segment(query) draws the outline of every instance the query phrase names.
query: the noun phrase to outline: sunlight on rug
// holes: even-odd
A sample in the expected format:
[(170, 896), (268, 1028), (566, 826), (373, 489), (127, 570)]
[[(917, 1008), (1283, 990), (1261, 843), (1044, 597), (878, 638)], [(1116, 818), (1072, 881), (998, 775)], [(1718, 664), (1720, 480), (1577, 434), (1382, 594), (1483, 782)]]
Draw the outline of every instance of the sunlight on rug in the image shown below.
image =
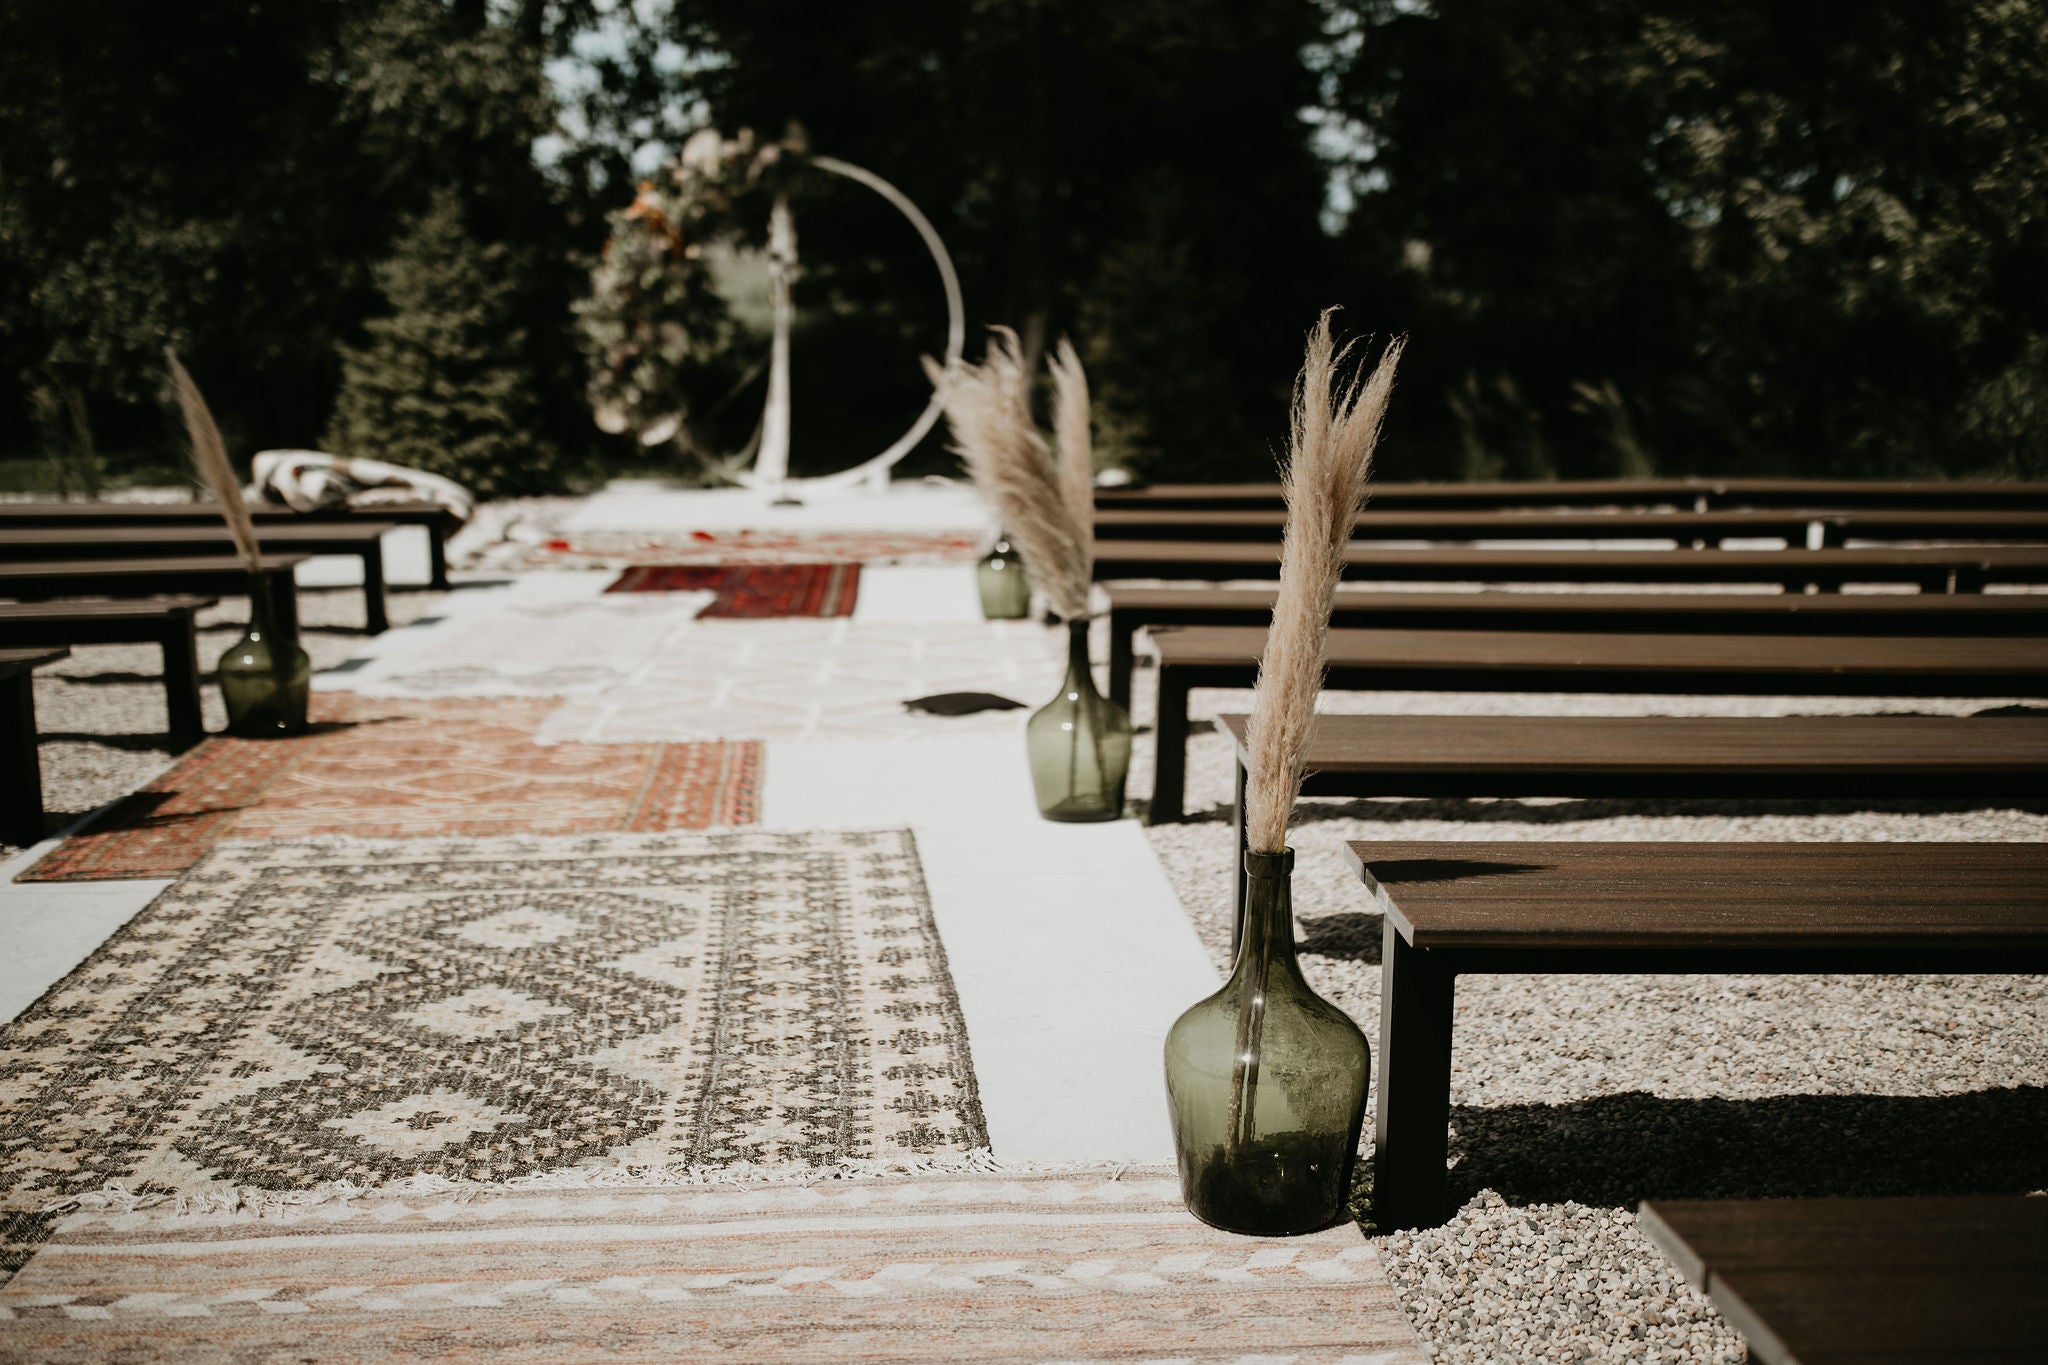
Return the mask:
[(64, 840), (20, 879), (46, 881), (174, 876), (197, 861), (218, 840), (339, 835), (390, 837), (699, 829), (756, 822), (761, 746), (746, 741), (598, 746), (538, 744), (534, 737), (555, 704), (546, 699), (380, 700), (329, 692), (313, 697), (317, 733), (285, 740), (208, 739), (167, 772), (111, 809), (88, 831)]
[(11, 1270), (46, 1232), (52, 1200), (121, 1190), (235, 1208), (288, 1192), (384, 1185), (422, 1175), (494, 1186), (547, 1173), (668, 1180), (709, 1170), (808, 1172), (851, 1162), (965, 1160), (988, 1143), (962, 1020), (909, 832), (673, 834), (539, 839), (228, 843), (218, 848), (0, 1035), (0, 1125), (11, 1138), (0, 1154), (0, 1266)]
[(701, 618), (758, 619), (796, 617), (845, 617), (854, 614), (862, 567), (856, 563), (833, 564), (743, 565), (642, 565), (629, 568), (604, 590), (609, 594), (712, 592), (715, 599), (699, 613)]
[(435, 1198), (382, 1195), (265, 1218), (181, 1215), (169, 1209), (76, 1217), (0, 1297), (0, 1343), (22, 1354), (84, 1358), (416, 1360), (426, 1342), (435, 1354), (489, 1353), (494, 1360), (722, 1358), (934, 1362), (981, 1360), (1282, 1360), (1304, 1365), (1421, 1365), (1425, 1359), (1398, 1308), (1376, 1252), (1353, 1225), (1275, 1243), (1210, 1230), (1183, 1210), (1173, 1178), (1158, 1171), (873, 1178), (795, 1185), (495, 1194), (458, 1204)]

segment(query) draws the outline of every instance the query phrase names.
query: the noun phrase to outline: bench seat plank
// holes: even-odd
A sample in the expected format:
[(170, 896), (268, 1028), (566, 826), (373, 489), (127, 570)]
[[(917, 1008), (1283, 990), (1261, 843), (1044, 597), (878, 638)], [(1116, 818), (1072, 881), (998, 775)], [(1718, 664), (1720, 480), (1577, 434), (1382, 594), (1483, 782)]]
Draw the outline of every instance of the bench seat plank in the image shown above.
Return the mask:
[[(2048, 509), (2048, 483), (2034, 482), (1682, 478), (1678, 479), (1439, 482), (1417, 481), (1374, 482), (1369, 489), (1369, 507), (1429, 509), (1559, 506), (1594, 507), (1646, 507), (1666, 505), (1694, 508), (1790, 507), (1828, 509), (1883, 508), (2021, 508)], [(1227, 484), (1157, 484), (1128, 488), (1097, 488), (1095, 498), (1097, 507), (1227, 508), (1278, 509), (1284, 504), (1281, 487), (1276, 481)]]
[[(1357, 514), (1352, 533), (1355, 540), (1504, 541), (1546, 539), (1607, 540), (1672, 540), (1678, 543), (1717, 546), (1729, 538), (1777, 538), (1796, 548), (1808, 545), (1810, 528), (1817, 528), (1825, 544), (1839, 545), (1850, 539), (1870, 541), (1941, 540), (2038, 542), (2048, 538), (2048, 512), (2030, 509), (1884, 510), (1829, 512), (1789, 510), (1662, 511), (1384, 510), (1370, 508)], [(1232, 541), (1278, 544), (1287, 514), (1278, 510), (1175, 510), (1099, 508), (1094, 517), (1095, 533), (1102, 538)]]
[(2039, 1352), (2048, 1340), (2048, 1199), (2011, 1196), (1645, 1201), (1637, 1223), (1698, 1290), (1710, 1297), (1745, 1338), (1752, 1358), (1762, 1365), (1869, 1358), (2008, 1361)]

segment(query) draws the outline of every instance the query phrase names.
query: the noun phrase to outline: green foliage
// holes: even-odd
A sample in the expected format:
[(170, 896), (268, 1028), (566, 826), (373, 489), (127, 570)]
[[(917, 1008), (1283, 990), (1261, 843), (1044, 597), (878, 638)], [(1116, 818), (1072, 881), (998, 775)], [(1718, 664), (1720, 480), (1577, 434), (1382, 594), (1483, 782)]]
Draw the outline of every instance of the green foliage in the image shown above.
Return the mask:
[(1511, 378), (1530, 412), (1480, 440), (1485, 456), (1512, 467), (1516, 428), (1548, 430), (1562, 475), (1609, 473), (1654, 454), (1664, 468), (1875, 475), (2020, 469), (2039, 430), (2040, 369), (2027, 352), (2048, 329), (2048, 216), (2048, 25), (2038, 4), (1993, 0), (1897, 0), (1852, 7), (1616, 0), (1440, 0), (1426, 7), (1379, 0), (1336, 7), (1355, 44), (1341, 83), (1344, 109), (1366, 129), (1363, 195), (1347, 238), (1359, 292), (1407, 298), (1402, 321), (1417, 333), (1390, 435), (1412, 449), (1448, 445), (1474, 429), (1467, 375)]
[(517, 326), (511, 249), (499, 243), (479, 243), (465, 228), (460, 204), (452, 191), (440, 191), (375, 274), (388, 311), (366, 323), (367, 345), (342, 348), (343, 381), (325, 446), (339, 454), (377, 459), (446, 475), (485, 497), (548, 487), (553, 471), (535, 434), (536, 410), (524, 330)]

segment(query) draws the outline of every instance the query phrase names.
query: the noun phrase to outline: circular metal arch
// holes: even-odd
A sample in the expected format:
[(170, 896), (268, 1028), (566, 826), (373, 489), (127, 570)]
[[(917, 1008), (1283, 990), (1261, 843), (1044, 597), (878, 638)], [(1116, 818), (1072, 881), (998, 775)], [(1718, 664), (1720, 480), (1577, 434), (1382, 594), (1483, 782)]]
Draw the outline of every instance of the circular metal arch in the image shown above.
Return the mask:
[[(831, 157), (810, 156), (807, 162), (821, 170), (845, 178), (872, 189), (902, 213), (923, 240), (938, 270), (945, 295), (949, 324), (943, 365), (949, 368), (962, 357), (965, 333), (964, 305), (956, 270), (942, 241), (931, 223), (908, 197), (887, 181), (865, 169)], [(888, 471), (915, 447), (936, 423), (942, 411), (941, 399), (935, 393), (919, 417), (901, 437), (876, 455), (851, 468), (828, 475), (787, 480), (789, 486), (839, 487), (887, 479)], [(741, 480), (751, 486), (757, 486), (750, 473)]]

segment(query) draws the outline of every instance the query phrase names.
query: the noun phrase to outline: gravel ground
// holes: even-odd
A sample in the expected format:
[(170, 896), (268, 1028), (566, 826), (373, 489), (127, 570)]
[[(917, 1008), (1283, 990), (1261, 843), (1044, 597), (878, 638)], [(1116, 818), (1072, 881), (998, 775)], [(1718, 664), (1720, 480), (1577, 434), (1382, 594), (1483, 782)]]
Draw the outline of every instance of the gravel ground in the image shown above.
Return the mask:
[[(53, 831), (150, 781), (176, 761), (169, 749), (160, 651), (153, 645), (74, 646), (70, 658), (35, 673), (35, 693), (45, 805)], [(317, 670), (333, 667), (353, 656), (363, 647), (361, 591), (355, 588), (300, 589), (301, 641)], [(200, 616), (199, 653), (204, 672), (202, 697), (208, 729), (218, 731), (226, 718), (210, 666), (240, 635), (248, 620), (248, 599), (229, 596)], [(393, 591), (387, 597), (393, 627), (402, 626), (431, 613), (445, 593)], [(16, 851), (0, 843), (0, 858)]]
[[(1379, 1245), (1406, 1312), (1441, 1361), (1742, 1361), (1742, 1341), (1634, 1226), (1639, 1199), (2022, 1190), (2048, 1186), (2048, 982), (2002, 977), (1507, 977), (1469, 977), (1458, 986), (1451, 1192), (1460, 1209), (1441, 1229), (1382, 1237)], [(2038, 840), (2048, 836), (2048, 801), (1980, 810), (1959, 802), (1642, 802), (1304, 799), (1297, 812), (1294, 892), (1303, 965), (1313, 985), (1377, 1035), (1380, 929), (1341, 853), (1345, 841), (1415, 839), (1674, 840)], [(1386, 694), (1327, 694), (1328, 709), (1445, 714), (1608, 714), (1971, 713), (2021, 702)], [(1148, 831), (1169, 877), (1219, 965), (1227, 952), (1231, 848), (1228, 738), (1212, 730), (1190, 740), (1189, 822)], [(1196, 693), (1196, 717), (1248, 710), (1249, 692)], [(1150, 786), (1150, 734), (1134, 762), (1133, 798)], [(1140, 725), (1150, 722), (1149, 674), (1136, 687)]]

